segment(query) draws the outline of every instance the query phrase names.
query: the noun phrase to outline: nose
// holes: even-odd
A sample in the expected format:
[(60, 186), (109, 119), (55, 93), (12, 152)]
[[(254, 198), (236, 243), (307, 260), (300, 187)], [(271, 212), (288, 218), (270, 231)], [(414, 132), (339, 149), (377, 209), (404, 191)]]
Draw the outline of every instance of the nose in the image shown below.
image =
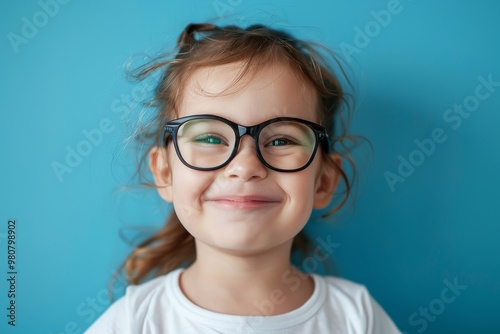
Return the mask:
[(255, 144), (253, 140), (250, 136), (245, 136), (241, 138), (237, 154), (225, 168), (225, 176), (232, 178), (239, 178), (246, 182), (254, 179), (258, 179), (266, 177), (268, 170), (259, 159), (256, 153)]

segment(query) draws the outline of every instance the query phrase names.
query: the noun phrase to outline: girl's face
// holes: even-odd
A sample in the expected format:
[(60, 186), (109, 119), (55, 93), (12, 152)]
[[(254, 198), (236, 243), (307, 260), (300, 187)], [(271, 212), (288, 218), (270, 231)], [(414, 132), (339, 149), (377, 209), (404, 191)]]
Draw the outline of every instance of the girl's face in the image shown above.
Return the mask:
[[(249, 136), (243, 136), (236, 156), (229, 164), (215, 171), (199, 171), (188, 168), (178, 158), (171, 142), (166, 151), (159, 149), (151, 153), (151, 167), (161, 196), (166, 200), (173, 203), (176, 214), (186, 229), (193, 235), (197, 242), (222, 250), (249, 255), (278, 247), (289, 247), (295, 235), (299, 233), (307, 222), (313, 208), (327, 206), (339, 178), (332, 168), (322, 163), (319, 148), (311, 165), (302, 171), (289, 173), (277, 172), (266, 168), (259, 160), (256, 154), (254, 140)], [(254, 125), (270, 119), (282, 116), (299, 118), (318, 123), (317, 108), (318, 98), (312, 87), (300, 80), (288, 68), (281, 66), (270, 66), (261, 70), (258, 74), (246, 76), (235, 86), (230, 86), (241, 70), (239, 63), (197, 70), (187, 81), (179, 106), (177, 117), (201, 114), (210, 114), (220, 116), (242, 125)]]

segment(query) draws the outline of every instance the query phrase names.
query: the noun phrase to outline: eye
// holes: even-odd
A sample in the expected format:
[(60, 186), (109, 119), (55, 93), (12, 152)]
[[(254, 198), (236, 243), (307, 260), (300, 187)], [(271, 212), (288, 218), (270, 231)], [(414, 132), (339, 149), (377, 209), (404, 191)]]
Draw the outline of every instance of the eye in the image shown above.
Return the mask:
[(276, 138), (271, 140), (266, 146), (281, 146), (292, 145), (296, 144), (294, 141), (284, 137), (279, 137), (281, 138)]
[(204, 134), (194, 138), (194, 142), (206, 144), (217, 145), (221, 145), (226, 143), (219, 137), (213, 134)]

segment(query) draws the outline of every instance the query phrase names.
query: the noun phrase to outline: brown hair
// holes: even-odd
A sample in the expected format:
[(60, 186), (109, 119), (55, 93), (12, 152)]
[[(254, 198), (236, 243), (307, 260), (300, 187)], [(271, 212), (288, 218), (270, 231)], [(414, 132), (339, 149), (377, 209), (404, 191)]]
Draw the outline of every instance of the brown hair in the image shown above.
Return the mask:
[[(238, 62), (242, 63), (242, 69), (235, 81), (237, 82), (248, 74), (254, 74), (267, 64), (275, 62), (285, 65), (317, 91), (320, 101), (318, 109), (320, 122), (327, 130), (334, 143), (331, 150), (342, 157), (343, 165), (337, 164), (330, 153), (322, 152), (325, 162), (331, 164), (340, 175), (345, 187), (344, 196), (340, 202), (329, 214), (343, 206), (349, 195), (352, 183), (345, 170), (346, 164), (354, 169), (353, 161), (349, 154), (346, 143), (349, 138), (346, 133), (352, 107), (352, 101), (335, 75), (334, 66), (350, 86), (348, 78), (334, 55), (327, 50), (299, 40), (284, 32), (260, 25), (254, 25), (244, 29), (236, 26), (217, 27), (211, 24), (190, 24), (184, 29), (177, 42), (177, 54), (169, 58), (157, 58), (138, 68), (132, 73), (133, 77), (142, 80), (161, 69), (162, 73), (153, 96), (147, 105), (154, 108), (156, 114), (148, 125), (139, 129), (137, 138), (147, 147), (139, 162), (139, 176), (144, 180), (148, 154), (151, 148), (163, 146), (162, 130), (165, 123), (176, 117), (176, 108), (181, 98), (183, 85), (193, 72), (199, 68), (216, 66)], [(150, 275), (160, 275), (192, 262), (195, 258), (194, 238), (188, 233), (172, 210), (171, 215), (161, 230), (137, 246), (127, 259), (124, 265), (127, 278), (130, 283), (137, 284)], [(292, 250), (301, 250), (303, 255), (307, 255), (310, 242), (302, 231), (295, 237)], [(327, 51), (334, 61), (329, 65), (320, 53)]]

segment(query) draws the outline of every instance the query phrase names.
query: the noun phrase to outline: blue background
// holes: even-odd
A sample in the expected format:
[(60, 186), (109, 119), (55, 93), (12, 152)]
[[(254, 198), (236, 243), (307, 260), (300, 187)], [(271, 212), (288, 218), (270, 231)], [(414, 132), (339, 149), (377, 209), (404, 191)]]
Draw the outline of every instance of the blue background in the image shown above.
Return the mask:
[[(72, 1), (49, 9), (53, 16), (44, 16), (41, 4), (34, 1), (2, 2), (0, 13), (1, 86), (0, 261), (0, 333), (81, 333), (110, 304), (105, 294), (110, 276), (131, 249), (126, 240), (161, 225), (168, 208), (157, 199), (154, 191), (123, 190), (134, 169), (132, 153), (126, 139), (135, 123), (125, 121), (129, 107), (136, 111), (143, 88), (126, 81), (123, 68), (129, 57), (171, 48), (186, 23), (208, 21), (246, 24), (258, 22), (284, 28), (298, 36), (323, 43), (345, 57), (356, 76), (358, 107), (352, 130), (368, 137), (374, 146), (373, 157), (362, 161), (360, 186), (354, 209), (338, 214), (334, 228), (315, 223), (311, 231), (328, 235), (338, 245), (333, 256), (342, 276), (365, 284), (402, 330), (411, 333), (500, 333), (498, 302), (500, 295), (500, 235), (499, 190), (500, 140), (500, 87), (496, 87), (466, 118), (448, 123), (444, 118), (453, 104), (472, 103), (481, 77), (500, 82), (500, 5), (497, 1), (403, 0), (388, 24), (375, 24), (375, 13), (387, 8), (391, 1), (267, 1), (236, 0), (173, 2), (174, 1)], [(17, 221), (17, 327), (7, 326), (7, 220)], [(78, 149), (92, 151), (59, 179), (53, 169), (53, 162), (65, 163), (68, 148)], [(415, 140), (429, 139), (435, 128), (441, 129), (446, 141), (436, 144), (430, 155), (419, 155)], [(391, 189), (386, 179), (386, 172), (397, 174), (401, 157), (419, 164)], [(441, 298), (447, 282), (466, 286), (452, 302), (444, 303)], [(104, 124), (107, 131), (89, 147), (82, 147), (86, 132)], [(367, 28), (372, 37), (361, 42), (358, 31)], [(13, 35), (28, 37), (20, 44), (10, 43)], [(342, 54), (348, 44), (358, 49), (352, 55)], [(23, 27), (34, 20), (39, 26), (36, 32)], [(431, 307), (429, 319), (418, 314), (419, 310)]]

